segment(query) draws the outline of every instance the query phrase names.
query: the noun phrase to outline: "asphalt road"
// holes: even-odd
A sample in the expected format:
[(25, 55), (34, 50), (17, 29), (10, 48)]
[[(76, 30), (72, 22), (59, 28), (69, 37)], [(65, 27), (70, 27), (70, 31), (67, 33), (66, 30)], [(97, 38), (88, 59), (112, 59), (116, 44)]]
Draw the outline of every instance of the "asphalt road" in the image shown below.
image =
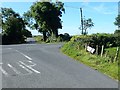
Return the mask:
[(116, 88), (118, 87), (118, 83), (105, 75), (82, 64), (72, 59), (61, 53), (59, 49), (62, 45), (60, 44), (23, 44), (19, 45), (7, 45), (2, 46), (2, 62), (0, 62), (0, 70), (2, 73), (2, 88)]

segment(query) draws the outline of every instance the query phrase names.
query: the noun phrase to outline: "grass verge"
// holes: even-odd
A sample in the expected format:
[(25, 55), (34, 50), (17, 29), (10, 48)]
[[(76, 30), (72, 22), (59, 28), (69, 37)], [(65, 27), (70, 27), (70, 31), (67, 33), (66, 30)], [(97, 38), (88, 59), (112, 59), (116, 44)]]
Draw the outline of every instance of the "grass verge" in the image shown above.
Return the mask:
[[(119, 79), (120, 80), (118, 77), (119, 74), (120, 76), (120, 73), (118, 73), (118, 62), (120, 58), (119, 58), (118, 57), (118, 61), (111, 63), (113, 62), (109, 62), (110, 60), (110, 58), (108, 57), (102, 57), (98, 55), (93, 55), (88, 52), (85, 51), (84, 48), (79, 46), (81, 44), (74, 42), (69, 42), (65, 44), (61, 49), (62, 52), (67, 55), (76, 60), (81, 62), (86, 65), (92, 67), (92, 68), (101, 72), (114, 79), (117, 80)], [(115, 53), (116, 50), (115, 49), (117, 48), (113, 47), (115, 48), (110, 48), (106, 50), (110, 50), (109, 51), (108, 55), (115, 55), (116, 51)], [(120, 53), (119, 52), (119, 57), (120, 57)], [(120, 69), (120, 64), (119, 67)]]

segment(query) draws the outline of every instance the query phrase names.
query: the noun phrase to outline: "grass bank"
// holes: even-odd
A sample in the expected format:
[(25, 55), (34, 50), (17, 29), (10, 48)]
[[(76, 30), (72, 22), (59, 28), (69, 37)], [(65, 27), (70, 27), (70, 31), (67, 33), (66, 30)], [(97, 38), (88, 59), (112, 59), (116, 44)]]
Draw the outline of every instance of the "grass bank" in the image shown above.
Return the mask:
[[(109, 51), (107, 55), (107, 57), (102, 56), (104, 57), (102, 57), (98, 55), (94, 55), (89, 53), (90, 52), (86, 52), (84, 48), (80, 46), (80, 44), (76, 42), (71, 42), (71, 41), (65, 44), (64, 45), (61, 49), (61, 51), (65, 54), (78, 61), (82, 62), (82, 63), (91, 67), (94, 69), (99, 71), (103, 73), (116, 80), (118, 80), (118, 75), (120, 75), (120, 73), (118, 73), (118, 61), (120, 61), (120, 50), (119, 53), (119, 57), (117, 61), (115, 62), (110, 62), (110, 59), (112, 59), (108, 56), (114, 56), (116, 52), (116, 47), (112, 48), (105, 49), (107, 50), (105, 51)], [(120, 65), (119, 66), (120, 68)]]

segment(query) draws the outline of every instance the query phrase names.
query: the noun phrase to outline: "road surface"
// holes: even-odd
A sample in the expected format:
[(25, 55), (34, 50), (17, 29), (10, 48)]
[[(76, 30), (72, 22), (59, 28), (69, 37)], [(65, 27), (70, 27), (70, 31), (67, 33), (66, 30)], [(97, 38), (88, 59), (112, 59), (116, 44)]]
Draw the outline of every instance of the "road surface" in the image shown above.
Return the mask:
[(18, 45), (6, 45), (2, 46), (2, 62), (0, 62), (0, 70), (2, 73), (2, 88), (116, 88), (118, 87), (118, 83), (105, 75), (82, 64), (72, 59), (61, 53), (59, 49), (62, 45), (60, 44), (22, 44)]

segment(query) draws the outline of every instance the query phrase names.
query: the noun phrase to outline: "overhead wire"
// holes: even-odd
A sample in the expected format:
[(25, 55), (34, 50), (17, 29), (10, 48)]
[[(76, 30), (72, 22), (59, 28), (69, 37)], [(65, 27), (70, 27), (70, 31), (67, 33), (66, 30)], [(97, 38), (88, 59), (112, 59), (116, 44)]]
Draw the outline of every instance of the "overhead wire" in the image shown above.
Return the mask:
[(70, 6), (64, 5), (64, 6), (69, 8), (80, 9), (79, 7)]

